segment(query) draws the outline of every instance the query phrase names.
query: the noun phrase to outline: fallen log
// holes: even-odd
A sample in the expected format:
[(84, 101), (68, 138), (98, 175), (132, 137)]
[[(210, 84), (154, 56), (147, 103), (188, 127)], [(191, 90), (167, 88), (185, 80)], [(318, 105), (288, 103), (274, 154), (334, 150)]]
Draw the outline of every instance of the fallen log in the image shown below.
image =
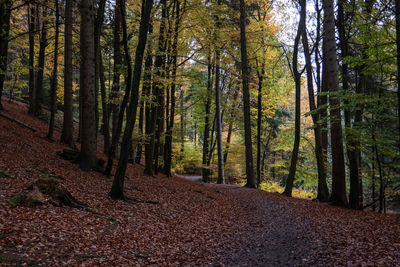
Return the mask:
[(13, 122), (34, 132), (38, 131), (34, 128), (24, 123), (13, 118), (9, 117), (8, 116), (1, 113), (0, 112), (0, 116)]

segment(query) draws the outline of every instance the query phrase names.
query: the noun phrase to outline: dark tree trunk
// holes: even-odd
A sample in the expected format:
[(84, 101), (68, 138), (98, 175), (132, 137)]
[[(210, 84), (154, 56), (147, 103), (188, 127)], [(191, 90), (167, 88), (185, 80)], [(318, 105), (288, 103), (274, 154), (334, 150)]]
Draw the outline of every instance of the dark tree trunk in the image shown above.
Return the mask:
[(397, 59), (397, 92), (398, 116), (398, 129), (399, 133), (398, 147), (400, 151), (400, 0), (395, 0), (396, 18), (396, 41), (397, 55), (396, 53)]
[(37, 65), (38, 70), (36, 80), (36, 85), (33, 92), (33, 116), (37, 116), (41, 115), (42, 111), (42, 106), (44, 95), (43, 81), (44, 75), (45, 52), (47, 45), (48, 45), (47, 40), (47, 11), (45, 6), (42, 12), (43, 17), (41, 31), (39, 51), (38, 62), (38, 67)]
[[(120, 156), (112, 187), (109, 193), (109, 196), (114, 199), (125, 199), (123, 190), (124, 188), (124, 181), (126, 169), (128, 161), (129, 148), (131, 147), (131, 142), (133, 130), (135, 122), (138, 100), (139, 89), (143, 57), (146, 45), (150, 17), (153, 1), (151, 0), (143, 0), (142, 5), (141, 19), (140, 23), (138, 41), (135, 56), (132, 84), (132, 92), (129, 106), (127, 110), (127, 117), (124, 135), (122, 142)], [(123, 11), (125, 11), (125, 4), (124, 7)]]
[(205, 121), (203, 137), (203, 147), (202, 168), (202, 181), (206, 183), (209, 182), (210, 170), (208, 166), (209, 142), (210, 126), (209, 120), (211, 115), (211, 98), (212, 76), (212, 71), (211, 58), (209, 55), (207, 59), (208, 63), (207, 93), (205, 107)]
[[(332, 194), (331, 199), (334, 204), (344, 206), (348, 205), (346, 193), (346, 177), (344, 159), (343, 145), (341, 120), (340, 103), (339, 99), (335, 95), (330, 95), (329, 104), (330, 102), (330, 127), (331, 135), (332, 157)], [(335, 26), (334, 5), (333, 0), (323, 0), (324, 20), (324, 41), (323, 62), (324, 60), (326, 70), (324, 72), (326, 85), (330, 92), (334, 94), (339, 91), (337, 57), (335, 33)]]
[(64, 50), (64, 106), (63, 125), (61, 137), (61, 142), (67, 144), (72, 147), (74, 147), (73, 132), (73, 102), (72, 98), (73, 94), (73, 86), (72, 57), (72, 29), (73, 19), (72, 14), (74, 0), (65, 0), (65, 35), (64, 39), (65, 43)]
[[(128, 43), (127, 29), (125, 9), (125, 2), (121, 0), (122, 1), (119, 6), (121, 14), (122, 27), (123, 31), (123, 42), (125, 59), (125, 63), (127, 67), (127, 75), (125, 83), (126, 88), (125, 90), (125, 94), (120, 107), (119, 110), (115, 132), (112, 137), (112, 141), (110, 149), (108, 155), (108, 160), (105, 172), (104, 172), (108, 177), (111, 173), (113, 162), (118, 145), (122, 131), (124, 117), (125, 111), (127, 107), (130, 95), (134, 93), (131, 92), (132, 84), (132, 69), (131, 60), (129, 52)], [(132, 152), (132, 143), (131, 139), (123, 145), (127, 146), (124, 156), (126, 156), (127, 161), (131, 153), (128, 152)], [(134, 118), (134, 121), (136, 118), (136, 114)], [(136, 96), (136, 97), (138, 101), (138, 96)], [(136, 113), (136, 107), (135, 109), (135, 115)]]
[[(152, 96), (151, 94), (152, 82), (152, 67), (153, 63), (152, 46), (151, 47), (152, 41), (150, 40), (147, 45), (147, 53), (145, 63), (145, 71), (143, 79), (143, 92), (146, 99), (145, 103), (145, 135), (146, 139), (145, 148), (145, 173), (152, 175), (153, 144), (152, 145), (150, 141), (153, 134), (154, 134), (154, 130), (152, 120), (152, 110), (153, 110), (151, 101), (149, 101)], [(149, 33), (152, 33), (152, 25), (149, 25)]]
[(246, 6), (244, 0), (240, 0), (240, 35), (241, 57), (242, 80), (243, 90), (244, 114), (245, 142), (246, 156), (246, 174), (247, 178), (246, 187), (255, 188), (256, 184), (253, 167), (253, 159), (252, 140), (251, 129), (250, 106), (250, 101), (249, 80), (250, 76), (249, 71), (247, 55), (246, 32)]
[(308, 38), (306, 28), (305, 26), (302, 32), (302, 40), (306, 65), (307, 77), (307, 86), (308, 90), (310, 111), (312, 114), (312, 118), (314, 126), (315, 146), (315, 152), (317, 161), (318, 177), (318, 190), (317, 199), (323, 202), (329, 201), (329, 190), (327, 186), (326, 177), (326, 170), (324, 164), (324, 159), (322, 143), (321, 126), (319, 122), (319, 118), (318, 113), (314, 113), (316, 109), (315, 99), (314, 92), (313, 83), (314, 85), (311, 57), (308, 44)]
[[(109, 148), (109, 135), (108, 114), (104, 112), (104, 108), (107, 113), (108, 108), (104, 105), (106, 102), (105, 88), (104, 79), (104, 73), (101, 53), (100, 40), (103, 25), (105, 8), (105, 0), (100, 0), (99, 3), (95, 23), (95, 33), (94, 31), (95, 39), (95, 85), (95, 96), (96, 102), (95, 106), (96, 114), (96, 132), (97, 134), (99, 119), (99, 106), (98, 102), (99, 82), (100, 82), (101, 97), (102, 101), (103, 116), (103, 125), (104, 147), (104, 153), (107, 153)], [(107, 121), (107, 126), (104, 122)]]
[(56, 18), (55, 27), (55, 38), (54, 49), (53, 70), (51, 82), (51, 113), (48, 133), (47, 138), (51, 140), (53, 138), (54, 126), (55, 116), (56, 110), (57, 98), (58, 70), (57, 71), (58, 65), (58, 58), (59, 26), (59, 9), (58, 0), (55, 0), (55, 9), (56, 15), (55, 13)]
[(298, 52), (299, 42), (303, 32), (305, 31), (306, 9), (306, 0), (300, 0), (301, 11), (300, 12), (300, 18), (296, 37), (295, 38), (294, 48), (293, 55), (293, 61), (292, 65), (295, 84), (296, 89), (295, 92), (295, 138), (292, 152), (291, 157), (289, 173), (286, 182), (285, 189), (283, 194), (288, 196), (292, 196), (293, 186), (296, 172), (298, 156), (300, 141), (300, 121), (301, 111), (300, 107), (301, 101), (301, 75), (298, 70)]
[(95, 17), (94, 2), (91, 0), (80, 0), (81, 20), (81, 29), (80, 44), (81, 56), (80, 79), (80, 88), (82, 104), (82, 115), (81, 142), (80, 167), (84, 170), (89, 170), (95, 167), (97, 163), (96, 157), (97, 147), (96, 131), (95, 106), (95, 62), (94, 39), (94, 29)]
[(171, 77), (170, 108), (169, 123), (167, 120), (167, 131), (165, 139), (165, 149), (164, 154), (165, 152), (164, 167), (164, 173), (168, 176), (172, 176), (171, 172), (172, 158), (172, 147), (173, 133), (175, 113), (175, 95), (176, 83), (177, 63), (178, 43), (180, 24), (181, 17), (180, 10), (180, 0), (175, 0), (175, 26), (173, 35), (172, 50), (172, 61), (171, 59), (172, 70)]
[(216, 57), (216, 65), (215, 84), (216, 118), (216, 134), (218, 162), (218, 174), (217, 183), (220, 184), (225, 184), (224, 167), (223, 151), (222, 136), (222, 126), (221, 111), (221, 107), (220, 76), (220, 51), (217, 49), (216, 53), (215, 51)]
[[(147, 162), (147, 157), (146, 160), (145, 173), (149, 175), (153, 175), (153, 170), (156, 174), (158, 166), (158, 154), (159, 146), (158, 148), (161, 122), (160, 121), (162, 116), (163, 115), (159, 113), (162, 112), (163, 108), (160, 108), (163, 102), (161, 98), (163, 95), (164, 85), (160, 78), (164, 77), (164, 65), (165, 57), (164, 53), (165, 49), (164, 43), (165, 41), (164, 39), (166, 23), (166, 0), (161, 0), (162, 15), (161, 22), (159, 32), (159, 37), (158, 41), (157, 54), (154, 66), (156, 72), (155, 75), (155, 79), (153, 83), (153, 96), (156, 101), (156, 105), (152, 105), (151, 118), (151, 134), (149, 142), (149, 158), (151, 154), (152, 158), (150, 162)], [(155, 165), (153, 169), (153, 159), (154, 159)]]
[(111, 92), (110, 97), (110, 109), (112, 121), (112, 133), (113, 137), (117, 133), (118, 121), (119, 94), (120, 86), (121, 64), (122, 64), (121, 55), (121, 51), (120, 47), (121, 43), (120, 41), (121, 21), (121, 0), (116, 0), (115, 5), (115, 10), (113, 26), (113, 32), (114, 36), (113, 45), (114, 51), (113, 49), (114, 59), (113, 76), (113, 80)]
[(99, 66), (100, 88), (101, 92), (102, 112), (102, 117), (104, 141), (104, 153), (108, 155), (110, 148), (110, 136), (109, 115), (107, 102), (107, 99), (105, 83), (105, 79), (104, 68), (101, 51), (99, 51)]
[(36, 9), (34, 4), (30, 3), (29, 3), (28, 7), (29, 9), (28, 13), (29, 13), (28, 19), (29, 37), (29, 113), (32, 114), (34, 113), (34, 101), (35, 79), (35, 68), (34, 64), (35, 50), (35, 26), (37, 17), (36, 16)]
[(0, 2), (0, 29), (1, 27), (0, 34), (0, 110), (4, 109), (3, 108), (1, 101), (2, 96), (5, 77), (5, 74), (7, 70), (8, 43), (10, 27), (10, 20), (12, 1), (10, 0), (4, 0)]

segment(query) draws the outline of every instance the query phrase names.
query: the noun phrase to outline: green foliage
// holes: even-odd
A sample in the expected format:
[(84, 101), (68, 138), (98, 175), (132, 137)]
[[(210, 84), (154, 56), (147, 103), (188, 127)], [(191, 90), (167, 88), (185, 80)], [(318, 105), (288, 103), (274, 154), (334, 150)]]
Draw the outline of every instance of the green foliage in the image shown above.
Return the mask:
[(175, 155), (175, 159), (172, 167), (175, 173), (184, 174), (201, 174), (202, 164), (202, 153), (194, 147), (193, 143), (185, 143), (185, 147), (183, 153), (180, 152), (180, 147), (176, 146), (173, 149), (173, 155)]

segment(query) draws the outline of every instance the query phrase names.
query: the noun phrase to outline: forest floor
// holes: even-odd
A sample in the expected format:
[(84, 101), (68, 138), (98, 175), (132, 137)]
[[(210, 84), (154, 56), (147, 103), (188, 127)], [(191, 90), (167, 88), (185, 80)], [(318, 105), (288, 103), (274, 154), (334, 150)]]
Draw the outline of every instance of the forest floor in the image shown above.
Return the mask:
[[(0, 112), (37, 129), (36, 133), (0, 116), (0, 169), (7, 171), (10, 175), (0, 176), (0, 265), (62, 266), (141, 266), (145, 265), (190, 266), (214, 265), (223, 266), (400, 266), (400, 215), (382, 214), (349, 210), (303, 199), (289, 198), (276, 194), (229, 185), (208, 185), (178, 177), (168, 178), (162, 175), (151, 177), (143, 175), (143, 166), (129, 164), (125, 188), (126, 195), (133, 201), (127, 202), (111, 200), (107, 195), (113, 181), (98, 172), (83, 172), (74, 164), (59, 157), (56, 153), (66, 147), (56, 142), (46, 140), (47, 123), (27, 115), (25, 104), (3, 101), (6, 111)], [(86, 211), (68, 207), (57, 207), (47, 203), (34, 208), (21, 206), (12, 208), (9, 203), (10, 198), (38, 179), (46, 176), (58, 177), (60, 183), (68, 189), (75, 198), (90, 205), (93, 210), (115, 218), (118, 222)], [(55, 140), (59, 140), (59, 131), (56, 131)], [(97, 155), (101, 158), (106, 158), (101, 154)]]

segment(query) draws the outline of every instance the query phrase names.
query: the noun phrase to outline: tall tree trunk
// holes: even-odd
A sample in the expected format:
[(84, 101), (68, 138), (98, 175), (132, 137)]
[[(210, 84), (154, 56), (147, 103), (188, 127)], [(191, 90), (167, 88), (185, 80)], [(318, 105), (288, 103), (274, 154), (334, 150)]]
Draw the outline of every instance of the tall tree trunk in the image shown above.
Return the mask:
[(119, 96), (120, 84), (121, 66), (122, 62), (121, 61), (121, 52), (120, 48), (121, 42), (120, 43), (121, 20), (121, 0), (116, 0), (115, 5), (114, 14), (113, 31), (114, 38), (113, 43), (114, 64), (113, 71), (113, 79), (111, 92), (110, 97), (110, 109), (112, 121), (112, 133), (114, 137), (118, 126), (118, 118)]
[(8, 43), (10, 27), (10, 20), (12, 1), (10, 0), (4, 0), (0, 2), (0, 24), (1, 28), (0, 35), (0, 110), (4, 109), (3, 108), (1, 101), (2, 96), (5, 77), (5, 74), (7, 70)]
[(397, 92), (398, 116), (398, 129), (399, 133), (398, 146), (400, 152), (400, 0), (395, 0), (395, 4), (396, 14), (395, 13), (396, 19), (396, 41), (397, 55), (396, 53), (397, 59)]
[(254, 188), (256, 187), (256, 183), (254, 175), (253, 164), (252, 136), (251, 131), (250, 104), (249, 78), (250, 78), (247, 55), (246, 32), (246, 6), (244, 0), (240, 0), (240, 35), (241, 57), (242, 80), (243, 90), (244, 114), (245, 142), (246, 156), (246, 172), (247, 180), (246, 187)]
[(293, 61), (292, 65), (295, 83), (296, 90), (295, 91), (295, 138), (292, 152), (291, 157), (289, 173), (286, 182), (285, 189), (283, 194), (288, 196), (292, 196), (293, 186), (296, 172), (298, 156), (300, 141), (300, 121), (301, 111), (300, 107), (301, 101), (301, 75), (298, 70), (298, 52), (299, 42), (305, 26), (306, 14), (306, 0), (300, 0), (301, 11), (300, 12), (300, 18), (296, 37), (295, 38), (294, 48), (293, 55)]
[(35, 28), (36, 20), (38, 19), (36, 15), (36, 8), (34, 4), (30, 3), (29, 2), (28, 9), (28, 17), (29, 39), (29, 109), (28, 113), (33, 114), (34, 112), (34, 101), (35, 79), (35, 68), (34, 64), (35, 52)]
[(135, 56), (135, 60), (132, 81), (132, 92), (129, 106), (127, 110), (127, 119), (123, 138), (121, 148), (120, 156), (112, 187), (109, 193), (109, 196), (114, 199), (125, 199), (123, 190), (124, 188), (124, 181), (126, 169), (128, 161), (128, 155), (131, 144), (132, 135), (136, 117), (140, 80), (144, 53), (146, 45), (150, 17), (153, 1), (151, 0), (143, 0), (138, 40)]
[(257, 112), (257, 181), (258, 185), (261, 184), (262, 177), (261, 162), (261, 137), (262, 117), (262, 87), (265, 69), (264, 71), (264, 64), (262, 63), (261, 71), (258, 71), (258, 91)]
[[(152, 46), (152, 41), (150, 40), (147, 45), (147, 53), (145, 63), (144, 75), (143, 80), (143, 88), (142, 88), (146, 101), (144, 102), (145, 106), (145, 136), (146, 140), (145, 145), (145, 173), (152, 175), (153, 145), (150, 141), (151, 137), (154, 133), (154, 128), (151, 127), (153, 126), (152, 119), (152, 105), (154, 105), (150, 99), (152, 96), (151, 92), (152, 86), (152, 67), (153, 63)], [(153, 33), (152, 32), (152, 26), (150, 23), (149, 28), (149, 34)]]
[[(95, 38), (95, 80), (95, 97), (96, 101), (95, 105), (96, 115), (96, 134), (98, 129), (99, 117), (99, 105), (98, 101), (99, 89), (99, 82), (101, 83), (100, 88), (103, 90), (101, 86), (104, 86), (104, 79), (103, 81), (104, 75), (100, 69), (103, 68), (101, 59), (101, 55), (100, 38), (102, 30), (104, 18), (105, 6), (105, 0), (100, 0), (98, 6), (97, 13), (95, 21), (95, 28), (94, 32)], [(109, 143), (109, 129), (105, 130), (105, 125), (103, 122), (104, 149), (104, 153), (108, 153)], [(101, 94), (102, 100), (102, 108), (104, 109), (103, 101), (106, 101)], [(108, 114), (106, 119), (108, 121)], [(104, 110), (103, 112), (103, 118), (104, 116)], [(103, 75), (103, 77), (100, 76)], [(104, 117), (103, 120), (104, 123)]]
[(57, 98), (58, 72), (57, 67), (58, 69), (58, 58), (59, 26), (59, 7), (58, 0), (55, 0), (55, 9), (56, 15), (55, 13), (56, 18), (55, 27), (55, 38), (54, 49), (53, 70), (51, 82), (51, 113), (48, 133), (47, 138), (52, 139), (53, 137), (54, 127), (55, 115), (57, 108), (56, 106), (57, 102)]
[(73, 83), (72, 60), (72, 32), (73, 16), (72, 18), (74, 0), (65, 0), (65, 33), (64, 42), (65, 40), (64, 49), (64, 106), (63, 125), (61, 137), (61, 142), (67, 144), (72, 147), (74, 147), (73, 132), (73, 98), (72, 100), (73, 92)]
[(38, 70), (36, 80), (36, 84), (35, 88), (33, 92), (34, 97), (33, 108), (33, 116), (37, 116), (41, 115), (42, 111), (42, 105), (44, 97), (44, 90), (43, 85), (44, 73), (45, 55), (45, 51), (48, 44), (47, 41), (47, 17), (48, 13), (46, 7), (41, 7), (43, 8), (42, 13), (43, 18), (42, 19), (42, 23), (40, 41), (38, 61), (38, 67), (37, 65)]
[[(125, 83), (126, 88), (125, 90), (125, 94), (122, 101), (117, 119), (117, 123), (116, 127), (115, 132), (112, 137), (112, 141), (110, 149), (108, 155), (108, 160), (105, 172), (104, 172), (108, 177), (111, 173), (113, 162), (118, 145), (122, 131), (124, 116), (126, 110), (128, 105), (130, 95), (135, 92), (131, 92), (132, 84), (132, 67), (130, 55), (128, 45), (128, 40), (126, 19), (125, 8), (125, 2), (121, 0), (119, 7), (120, 8), (122, 25), (123, 33), (123, 42), (125, 59), (125, 63), (127, 67), (127, 75)], [(132, 150), (132, 143), (130, 139), (130, 142), (124, 144), (128, 146), (125, 156), (127, 156), (127, 161)], [(133, 118), (136, 119), (136, 116)], [(135, 112), (136, 115), (136, 109)]]
[(324, 20), (324, 43), (323, 60), (325, 63), (326, 70), (324, 71), (327, 89), (328, 87), (331, 94), (329, 99), (330, 107), (330, 125), (332, 154), (332, 192), (331, 199), (334, 204), (344, 206), (348, 205), (346, 193), (346, 177), (344, 161), (342, 130), (341, 121), (340, 103), (339, 98), (333, 95), (339, 91), (337, 57), (335, 33), (335, 26), (334, 5), (333, 0), (323, 0)]
[(161, 97), (163, 96), (163, 92), (164, 88), (161, 79), (163, 77), (165, 56), (164, 51), (165, 46), (164, 45), (165, 40), (164, 39), (166, 23), (166, 0), (162, 0), (161, 3), (162, 12), (162, 16), (160, 24), (158, 44), (157, 51), (157, 55), (155, 61), (154, 67), (156, 72), (155, 75), (155, 79), (153, 83), (153, 95), (156, 101), (156, 105), (152, 105), (151, 120), (151, 134), (149, 144), (149, 157), (151, 154), (153, 158), (151, 162), (146, 163), (145, 173), (149, 175), (153, 175), (153, 170), (156, 172), (157, 164), (153, 168), (152, 163), (158, 160), (158, 151), (159, 147), (157, 147), (160, 127), (160, 120), (162, 109), (159, 107), (162, 103)]
[(171, 77), (170, 108), (169, 123), (167, 120), (167, 126), (168, 124), (165, 143), (165, 149), (164, 172), (167, 176), (171, 176), (172, 154), (172, 148), (173, 134), (175, 114), (175, 91), (176, 87), (177, 65), (178, 41), (181, 18), (180, 7), (180, 0), (175, 0), (175, 26), (173, 35), (172, 50), (172, 61), (171, 59), (172, 70)]
[(215, 84), (216, 118), (216, 134), (218, 162), (218, 174), (217, 183), (220, 184), (225, 184), (224, 165), (223, 151), (222, 134), (222, 130), (221, 107), (221, 100), (220, 77), (220, 52), (217, 47), (216, 53), (215, 51), (216, 57), (216, 65)]
[(95, 138), (96, 134), (95, 103), (95, 62), (94, 39), (94, 26), (95, 18), (94, 1), (90, 0), (81, 0), (80, 3), (81, 18), (80, 39), (81, 60), (80, 75), (80, 88), (82, 103), (82, 115), (81, 142), (80, 167), (84, 170), (90, 170), (96, 166), (97, 139)]
[(99, 66), (100, 89), (101, 92), (102, 112), (103, 133), (104, 137), (104, 153), (107, 154), (109, 153), (110, 145), (110, 135), (109, 116), (106, 91), (105, 82), (104, 66), (103, 64), (102, 53), (103, 52), (99, 51), (99, 62), (98, 60)]
[(315, 152), (317, 161), (318, 177), (318, 190), (317, 199), (323, 202), (329, 201), (329, 190), (327, 186), (326, 177), (326, 170), (324, 164), (324, 159), (322, 143), (321, 126), (319, 122), (319, 117), (318, 113), (315, 113), (316, 107), (314, 92), (313, 83), (314, 85), (311, 57), (309, 49), (307, 32), (305, 26), (302, 32), (302, 40), (304, 51), (304, 55), (306, 64), (307, 78), (307, 84), (309, 99), (309, 105), (312, 118), (314, 126), (315, 148)]
[(205, 121), (203, 137), (203, 146), (202, 169), (202, 181), (205, 183), (209, 182), (210, 170), (207, 163), (208, 163), (209, 145), (210, 124), (209, 122), (211, 114), (211, 99), (212, 77), (212, 70), (211, 57), (209, 56), (207, 57), (208, 67), (207, 90), (205, 108)]

